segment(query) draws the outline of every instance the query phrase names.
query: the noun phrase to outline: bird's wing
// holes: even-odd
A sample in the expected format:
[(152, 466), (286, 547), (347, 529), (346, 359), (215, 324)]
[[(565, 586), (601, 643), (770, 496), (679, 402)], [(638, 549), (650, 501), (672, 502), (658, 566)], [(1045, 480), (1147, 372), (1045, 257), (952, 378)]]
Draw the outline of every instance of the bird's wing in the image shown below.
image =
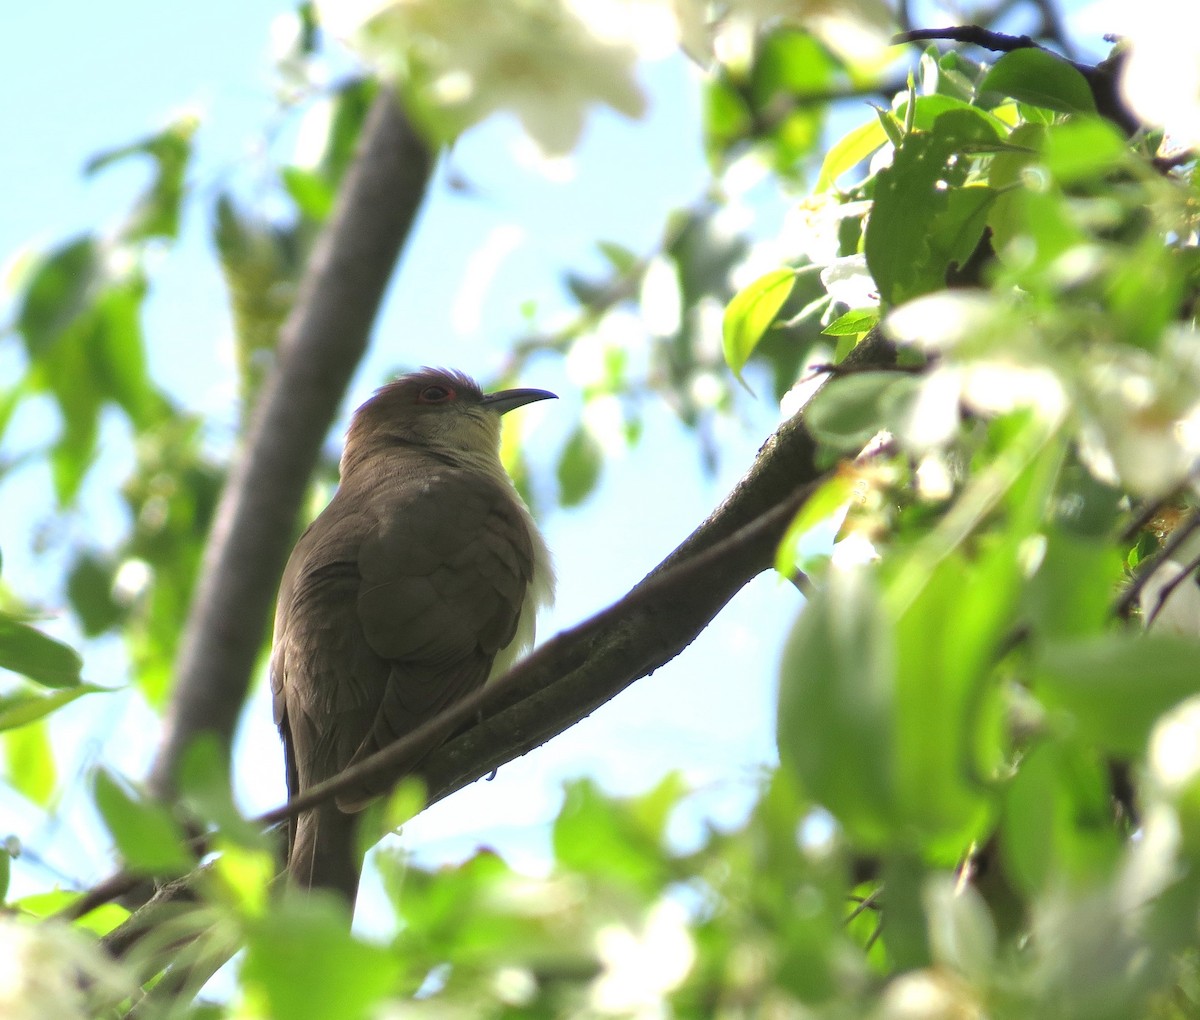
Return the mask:
[(336, 499), (310, 527), (295, 547), (281, 582), (270, 671), (274, 713), (284, 743), (289, 794), (294, 795), (334, 776), (344, 768), (370, 728), (388, 679), (390, 665), (373, 652), (362, 633), (355, 602), (363, 583), (357, 563), (362, 534), (371, 526), (369, 518), (347, 501)]
[(351, 764), (409, 733), (485, 682), (496, 654), (513, 640), (533, 571), (533, 548), (525, 516), (508, 491), (495, 482), (447, 468), (393, 494), (388, 505), (394, 508), (362, 542), (357, 563), (363, 581), (357, 599), (357, 616), (368, 647), (389, 665), (389, 675), (371, 727), (351, 760)]

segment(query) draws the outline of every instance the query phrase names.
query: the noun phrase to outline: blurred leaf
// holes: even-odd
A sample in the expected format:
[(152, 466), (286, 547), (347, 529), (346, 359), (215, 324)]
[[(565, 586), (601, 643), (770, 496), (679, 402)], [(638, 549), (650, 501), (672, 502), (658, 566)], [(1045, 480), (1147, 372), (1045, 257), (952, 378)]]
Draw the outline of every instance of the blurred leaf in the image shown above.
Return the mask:
[(111, 689), (85, 683), (80, 683), (74, 686), (56, 690), (53, 694), (43, 695), (21, 691), (0, 696), (0, 731), (21, 727), (40, 719), (82, 696), (91, 693), (110, 693)]
[(213, 824), (226, 840), (239, 846), (254, 849), (262, 849), (268, 845), (268, 839), (262, 831), (243, 817), (234, 801), (229, 773), (228, 754), (215, 734), (204, 732), (195, 738), (182, 755), (178, 768), (177, 783), (179, 800), (195, 819)]
[(332, 210), (336, 195), (329, 183), (322, 175), (313, 170), (294, 166), (282, 168), (281, 178), (286, 190), (304, 217), (320, 222), (324, 221)]
[(95, 803), (128, 869), (154, 876), (167, 876), (184, 873), (195, 865), (195, 858), (187, 849), (187, 841), (182, 828), (166, 806), (133, 794), (120, 780), (101, 768), (95, 773), (94, 789)]
[(1136, 757), (1144, 753), (1150, 729), (1161, 714), (1200, 690), (1199, 643), (1174, 636), (1120, 633), (1049, 643), (1034, 661), (1035, 692), (1050, 707), (1065, 710), (1076, 720), (1080, 737), (1111, 753)]
[[(838, 470), (822, 483), (796, 514), (778, 548), (775, 563), (775, 570), (785, 577), (791, 577), (796, 570), (806, 571), (808, 556), (802, 548), (806, 541), (812, 541), (811, 533), (819, 526), (828, 522), (846, 507), (852, 497), (856, 476), (850, 470)], [(824, 550), (822, 555), (827, 557), (830, 550)]]
[(791, 293), (795, 280), (794, 270), (783, 268), (766, 274), (736, 294), (726, 307), (723, 323), (723, 346), (725, 359), (737, 378), (742, 381), (742, 370), (765, 332), (772, 324)]
[(1124, 576), (1122, 559), (1119, 553), (1107, 544), (1088, 540), (1057, 529), (1049, 529), (1045, 537), (1046, 545), (1041, 564), (1024, 591), (1028, 618), (1037, 634), (1051, 640), (1080, 637), (1096, 634), (1110, 626), (1112, 600)]
[(287, 896), (270, 911), (247, 926), (248, 939), (242, 973), (248, 990), (254, 995), (255, 1012), (277, 1020), (358, 1020), (374, 1014), (376, 1003), (393, 988), (401, 965), (388, 950), (362, 942), (350, 935), (344, 906), (323, 897)]
[(112, 590), (115, 565), (109, 560), (91, 552), (85, 552), (80, 554), (71, 568), (67, 580), (67, 593), (72, 607), (80, 622), (87, 637), (93, 637), (114, 627), (126, 614), (125, 608), (114, 600)]
[(1085, 117), (1054, 125), (1046, 132), (1041, 157), (1046, 167), (1060, 183), (1068, 185), (1116, 170), (1128, 162), (1129, 150), (1125, 140), (1114, 125), (1098, 117)]
[(729, 83), (718, 78), (713, 78), (707, 82), (703, 92), (704, 110), (704, 129), (705, 147), (711, 164), (717, 166), (732, 146), (747, 135), (753, 123), (751, 115), (742, 96)]
[(0, 902), (6, 901), (11, 875), (11, 857), (6, 848), (0, 846)]
[(559, 501), (561, 506), (568, 507), (579, 505), (591, 494), (599, 478), (603, 465), (602, 452), (597, 442), (585, 428), (577, 427), (569, 438), (560, 456), (556, 471), (559, 487)]
[(600, 240), (596, 243), (598, 249), (616, 272), (622, 276), (630, 274), (639, 264), (639, 258), (627, 248), (613, 242)]
[(46, 725), (21, 725), (15, 729), (7, 727), (3, 736), (8, 782), (16, 790), (34, 804), (45, 807), (49, 805), (57, 783), (57, 769), (53, 750)]
[(39, 358), (90, 305), (94, 291), (104, 277), (99, 247), (93, 237), (85, 235), (63, 245), (41, 258), (33, 272), (20, 301), (16, 324), (23, 337), (31, 360)]
[(802, 789), (837, 818), (857, 846), (867, 853), (888, 847), (894, 832), (896, 793), (891, 765), (894, 752), (894, 652), (892, 632), (873, 570), (831, 571), (826, 586), (806, 604), (786, 644), (781, 671), (777, 736), (781, 760), (795, 775)]
[(818, 390), (806, 408), (806, 424), (816, 439), (840, 453), (857, 453), (875, 435), (889, 424), (885, 409), (918, 384), (912, 376), (886, 371), (867, 371), (833, 378)]
[(660, 795), (650, 794), (651, 809), (636, 813), (628, 805), (605, 796), (591, 780), (575, 780), (566, 785), (564, 804), (554, 825), (553, 838), (556, 859), (563, 866), (592, 878), (609, 880), (634, 889), (644, 896), (651, 897), (667, 878), (662, 841), (666, 813), (680, 793), (673, 779)]
[(1030, 104), (1063, 113), (1095, 113), (1096, 107), (1090, 86), (1082, 74), (1062, 58), (1039, 48), (1024, 48), (1005, 54), (999, 58), (978, 85), (978, 92), (993, 92)]
[(192, 150), (192, 138), (199, 125), (198, 118), (186, 116), (177, 120), (161, 132), (138, 141), (97, 154), (85, 165), (85, 173), (91, 175), (102, 169), (136, 156), (149, 156), (155, 164), (155, 174), (151, 185), (140, 198), (123, 232), (127, 240), (141, 240), (155, 237), (174, 238), (178, 234), (186, 173)]
[(21, 674), (43, 686), (57, 688), (75, 687), (81, 683), (82, 660), (79, 654), (67, 645), (52, 638), (6, 613), (0, 612), (0, 667)]
[(1119, 859), (1122, 844), (1112, 823), (1112, 798), (1107, 770), (1097, 755), (1075, 744), (1056, 741), (1037, 745), (1023, 756), (1017, 773), (1006, 787), (1001, 837), (1006, 872), (1026, 896), (1033, 897), (1056, 888), (1063, 880), (1084, 887), (1108, 875)]

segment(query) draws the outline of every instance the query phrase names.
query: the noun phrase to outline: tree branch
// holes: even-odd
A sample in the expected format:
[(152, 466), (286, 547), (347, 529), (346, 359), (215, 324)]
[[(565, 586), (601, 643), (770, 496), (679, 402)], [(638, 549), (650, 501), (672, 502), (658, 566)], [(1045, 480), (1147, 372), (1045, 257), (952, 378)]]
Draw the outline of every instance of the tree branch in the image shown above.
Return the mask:
[(424, 197), (433, 164), (433, 154), (407, 121), (390, 91), (382, 90), (369, 113), (357, 156), (340, 191), (339, 203), (314, 252), (296, 304), (282, 331), (277, 358), (253, 417), (244, 448), (227, 481), (212, 527), (176, 665), (176, 679), (166, 717), (164, 733), (150, 776), (151, 788), (161, 796), (169, 795), (180, 754), (200, 731), (214, 731), (228, 746), (247, 691), (282, 568), (291, 545), (296, 515), (324, 440), (354, 372), (365, 352), (370, 330), (396, 262)]
[[(722, 504), (680, 545), (621, 601), (577, 627), (558, 635), (473, 699), (429, 724), (446, 733), (467, 721), (476, 724), (426, 756), (415, 772), (425, 780), (428, 802), (434, 803), (566, 729), (637, 680), (671, 659), (697, 636), (722, 607), (747, 581), (769, 566), (774, 549), (797, 508), (823, 473), (816, 464), (816, 442), (805, 427), (803, 409), (779, 427), (761, 448), (755, 463)], [(337, 789), (362, 783), (361, 770), (343, 783), (341, 777), (256, 819), (270, 825), (336, 795)], [(887, 368), (895, 365), (895, 349), (877, 329), (861, 342), (843, 364)], [(360, 770), (382, 761), (378, 775), (395, 775), (410, 748), (422, 743), (429, 730), (423, 730), (355, 767)], [(130, 933), (145, 929), (140, 910), (121, 927)], [(175, 897), (165, 889), (154, 900), (156, 910)], [(108, 947), (119, 954), (123, 944), (115, 939)], [(111, 888), (121, 889), (120, 881), (110, 880)], [(179, 883), (180, 893), (191, 883)]]

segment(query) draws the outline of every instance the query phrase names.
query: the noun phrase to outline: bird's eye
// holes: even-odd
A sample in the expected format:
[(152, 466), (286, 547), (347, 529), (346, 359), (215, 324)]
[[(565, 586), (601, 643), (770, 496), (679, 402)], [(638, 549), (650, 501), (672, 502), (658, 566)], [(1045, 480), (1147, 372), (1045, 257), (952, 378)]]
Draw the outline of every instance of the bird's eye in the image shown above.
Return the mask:
[(423, 403), (437, 403), (444, 402), (453, 398), (455, 394), (453, 390), (444, 386), (433, 384), (425, 387), (421, 390), (418, 398), (418, 402)]

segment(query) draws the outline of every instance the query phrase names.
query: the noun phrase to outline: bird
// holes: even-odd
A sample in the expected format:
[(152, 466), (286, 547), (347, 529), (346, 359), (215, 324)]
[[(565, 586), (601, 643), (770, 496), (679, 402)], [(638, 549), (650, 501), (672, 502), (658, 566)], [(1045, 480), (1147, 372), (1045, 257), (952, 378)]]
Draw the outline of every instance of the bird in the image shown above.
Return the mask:
[[(455, 370), (425, 368), (383, 386), (353, 414), (340, 460), (339, 485), (330, 503), (300, 537), (285, 567), (278, 595), (269, 671), (274, 715), (284, 747), (289, 800), (404, 736), (507, 669), (533, 639), (536, 613), (553, 600), (554, 575), (547, 546), (499, 458), (501, 417), (511, 410), (557, 395), (541, 389), (507, 389), (485, 394), (473, 379)], [(289, 883), (302, 888), (331, 890), (354, 907), (362, 864), (357, 812), (387, 790), (371, 787), (302, 813), (289, 823), (287, 861)]]

